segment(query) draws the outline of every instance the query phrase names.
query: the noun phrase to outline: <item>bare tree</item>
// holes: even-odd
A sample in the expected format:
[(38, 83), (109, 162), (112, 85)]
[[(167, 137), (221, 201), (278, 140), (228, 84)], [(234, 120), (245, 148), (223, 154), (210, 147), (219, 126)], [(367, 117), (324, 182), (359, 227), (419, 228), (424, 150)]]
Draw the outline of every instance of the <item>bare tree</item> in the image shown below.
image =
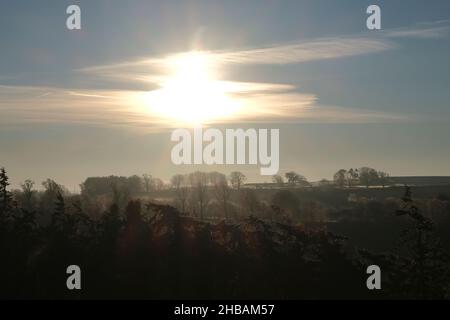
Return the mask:
[(280, 186), (284, 185), (284, 180), (282, 176), (280, 175), (273, 175), (272, 178), (273, 183), (278, 184), (276, 185)]
[(369, 187), (369, 186), (374, 184), (378, 179), (378, 174), (376, 170), (372, 168), (367, 167), (363, 167), (359, 169), (359, 176), (360, 184), (365, 185), (368, 189)]
[(23, 207), (27, 210), (31, 210), (33, 207), (35, 198), (34, 198), (36, 191), (32, 188), (34, 188), (34, 181), (27, 179), (21, 185), (23, 197)]
[(204, 209), (207, 202), (207, 185), (204, 183), (199, 181), (194, 188), (194, 193), (196, 201), (197, 200), (199, 211), (199, 215), (200, 219), (204, 219)]
[(285, 178), (286, 178), (289, 184), (297, 184), (301, 182), (305, 182), (306, 180), (306, 178), (304, 176), (297, 173), (293, 171), (292, 171), (285, 173)]
[(187, 180), (186, 176), (185, 176), (178, 174), (179, 175), (174, 175), (171, 180), (172, 187), (175, 189), (175, 194), (176, 200), (179, 204), (179, 207), (182, 213), (186, 213), (186, 204), (188, 196), (188, 190)]
[(181, 187), (185, 182), (185, 176), (181, 175), (182, 174), (178, 174), (173, 176), (172, 177), (170, 181), (173, 189), (175, 189), (175, 190)]
[(247, 178), (246, 177), (243, 173), (235, 171), (236, 172), (231, 172), (230, 177), (230, 181), (232, 186), (239, 192), (240, 188)]
[(147, 194), (150, 193), (150, 192), (152, 188), (152, 182), (153, 178), (152, 175), (147, 174), (143, 174), (142, 178), (143, 182), (144, 189)]
[(112, 203), (117, 206), (120, 210), (124, 209), (126, 205), (130, 199), (130, 192), (128, 188), (128, 186), (121, 185), (115, 182), (113, 182), (112, 184), (111, 182), (112, 198)]
[(162, 190), (164, 187), (164, 183), (161, 179), (157, 178), (153, 178), (152, 181), (152, 185), (155, 190), (158, 191)]
[(231, 190), (226, 180), (221, 180), (214, 185), (214, 193), (217, 200), (221, 205), (224, 213), (225, 219), (228, 219), (228, 211), (229, 201), (231, 194)]
[(208, 180), (211, 185), (214, 186), (217, 184), (219, 184), (225, 181), (225, 183), (227, 179), (225, 175), (221, 173), (217, 172), (211, 172), (209, 173), (208, 174)]
[(207, 191), (208, 185), (207, 187), (208, 181), (208, 175), (203, 172), (198, 171), (193, 173), (189, 174), (189, 181), (191, 186), (193, 186), (193, 197), (194, 201), (197, 205), (199, 210), (199, 215), (202, 220), (204, 216), (204, 209), (207, 203), (208, 197)]
[(404, 254), (406, 254), (408, 258), (400, 268), (402, 271), (401, 277), (405, 283), (403, 290), (412, 293), (413, 296), (423, 299), (427, 298), (438, 299), (444, 298), (448, 289), (447, 284), (449, 283), (450, 275), (446, 267), (449, 261), (448, 254), (443, 250), (442, 245), (435, 232), (433, 221), (429, 218), (423, 215), (413, 199), (410, 186), (405, 186), (405, 193), (402, 198), (403, 204), (401, 209), (396, 212), (398, 216), (409, 216), (413, 222), (407, 229), (403, 231), (400, 243)]
[(383, 188), (389, 183), (389, 177), (390, 177), (388, 173), (381, 171), (378, 172), (378, 177), (379, 181)]
[(298, 214), (299, 206), (299, 202), (298, 198), (292, 191), (286, 190), (280, 190), (272, 195), (271, 202), (271, 207), (275, 214), (284, 221), (286, 222), (291, 220), (291, 218)]
[(347, 173), (348, 172), (344, 169), (341, 169), (335, 173), (333, 177), (333, 179), (336, 185), (342, 188), (345, 184)]
[(346, 178), (348, 186), (350, 189), (352, 186), (354, 181), (355, 181), (358, 179), (359, 175), (358, 169), (356, 169), (350, 168), (346, 173)]
[(250, 189), (244, 189), (240, 196), (241, 200), (242, 207), (245, 214), (253, 215), (257, 214), (260, 210), (261, 206), (260, 202), (254, 190)]
[(129, 176), (131, 177), (126, 178), (126, 181), (127, 187), (130, 193), (131, 194), (135, 195), (140, 193), (142, 192), (143, 184), (142, 180), (139, 176), (135, 175)]

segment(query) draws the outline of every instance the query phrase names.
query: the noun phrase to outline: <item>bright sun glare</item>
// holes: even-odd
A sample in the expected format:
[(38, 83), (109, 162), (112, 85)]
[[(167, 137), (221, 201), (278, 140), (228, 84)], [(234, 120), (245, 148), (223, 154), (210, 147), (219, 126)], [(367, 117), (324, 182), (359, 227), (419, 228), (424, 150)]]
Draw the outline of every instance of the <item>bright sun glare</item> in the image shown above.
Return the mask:
[(223, 119), (233, 114), (239, 108), (239, 103), (227, 92), (226, 83), (217, 79), (218, 68), (211, 55), (201, 52), (195, 51), (193, 52), (179, 54), (168, 58), (168, 74), (160, 84), (162, 88), (149, 92), (146, 96), (146, 103), (150, 107), (152, 112), (169, 119), (193, 125), (201, 124), (209, 121)]

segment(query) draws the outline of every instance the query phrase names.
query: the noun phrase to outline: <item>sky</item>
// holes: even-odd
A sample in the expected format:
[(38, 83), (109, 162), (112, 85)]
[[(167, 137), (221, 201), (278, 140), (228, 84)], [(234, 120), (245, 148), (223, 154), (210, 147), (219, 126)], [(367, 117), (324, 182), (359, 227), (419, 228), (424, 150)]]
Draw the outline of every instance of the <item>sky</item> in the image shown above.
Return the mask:
[[(220, 128), (280, 128), (280, 173), (295, 170), (311, 180), (328, 179), (340, 168), (370, 166), (397, 176), (404, 175), (450, 175), (450, 2), (445, 0), (421, 1), (371, 1), (357, 0), (327, 1), (261, 1), (257, 0), (197, 1), (106, 1), (45, 1), (3, 0), (0, 15), (0, 165), (6, 168), (15, 187), (29, 177), (38, 183), (49, 177), (73, 190), (88, 176), (151, 174), (168, 181), (173, 174), (198, 170), (243, 171), (251, 181), (270, 181), (270, 177), (259, 176), (259, 166), (176, 166), (171, 163), (170, 152), (173, 145), (169, 137), (174, 128), (189, 127), (180, 117), (200, 113), (207, 117), (205, 125)], [(174, 94), (180, 87), (169, 72), (187, 52), (202, 52), (209, 69), (214, 70), (214, 81), (203, 87), (204, 95)], [(81, 30), (67, 30), (66, 7), (75, 3), (81, 7)], [(366, 8), (373, 3), (381, 7), (382, 30), (368, 30)], [(199, 89), (184, 81), (181, 87), (190, 92)], [(235, 103), (237, 110), (226, 114), (219, 113)]]

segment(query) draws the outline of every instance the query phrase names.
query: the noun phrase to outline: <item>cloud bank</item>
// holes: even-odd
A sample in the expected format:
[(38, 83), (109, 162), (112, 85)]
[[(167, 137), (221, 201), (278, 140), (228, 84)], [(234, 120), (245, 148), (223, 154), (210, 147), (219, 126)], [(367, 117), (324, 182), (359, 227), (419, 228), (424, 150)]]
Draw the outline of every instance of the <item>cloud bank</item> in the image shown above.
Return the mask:
[[(172, 61), (184, 53), (176, 53), (161, 57), (152, 57), (106, 65), (92, 66), (73, 71), (89, 79), (88, 83), (107, 81), (115, 81), (116, 85), (110, 89), (94, 90), (89, 88), (83, 89), (65, 89), (55, 86), (38, 87), (12, 86), (0, 86), (0, 94), (2, 98), (0, 102), (0, 124), (5, 125), (16, 123), (83, 123), (97, 125), (119, 125), (155, 128), (181, 125), (151, 111), (144, 101), (148, 92), (158, 91), (170, 75)], [(349, 58), (357, 56), (379, 53), (397, 48), (399, 39), (435, 40), (448, 36), (448, 21), (440, 22), (359, 35), (322, 38), (243, 49), (202, 52), (211, 64), (211, 68), (219, 70), (230, 65), (281, 65)], [(230, 79), (217, 79), (217, 84), (225, 88), (227, 94), (240, 103), (241, 107), (229, 117), (222, 117), (212, 122), (300, 122), (304, 121), (323, 122), (359, 122), (404, 121), (411, 120), (411, 116), (369, 111), (335, 106), (324, 106), (320, 104), (319, 97), (313, 93), (302, 93), (295, 86), (281, 83), (241, 82)], [(148, 85), (148, 90), (129, 90), (131, 82)], [(119, 84), (126, 84), (121, 90)]]

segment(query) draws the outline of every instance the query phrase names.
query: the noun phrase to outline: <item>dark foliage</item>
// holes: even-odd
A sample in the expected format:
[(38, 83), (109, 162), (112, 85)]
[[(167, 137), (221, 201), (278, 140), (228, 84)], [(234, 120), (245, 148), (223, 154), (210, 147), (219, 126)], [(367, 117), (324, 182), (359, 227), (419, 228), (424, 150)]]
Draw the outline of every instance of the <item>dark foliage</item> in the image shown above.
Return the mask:
[[(42, 212), (38, 209), (13, 205), (13, 200), (7, 188), (9, 182), (3, 169), (0, 178), (0, 198), (2, 205), (0, 231), (0, 273), (3, 277), (0, 292), (0, 298), (66, 298), (70, 299), (113, 298), (237, 298), (314, 299), (319, 298), (360, 299), (385, 298), (446, 298), (448, 265), (437, 243), (432, 238), (433, 230), (431, 222), (414, 207), (410, 192), (403, 199), (405, 207), (398, 213), (412, 217), (412, 234), (405, 238), (400, 252), (380, 255), (364, 250), (356, 250), (343, 238), (321, 229), (311, 229), (301, 225), (262, 220), (256, 214), (237, 221), (210, 223), (182, 215), (172, 206), (148, 202), (144, 204), (139, 200), (130, 200), (122, 210), (115, 201), (97, 220), (84, 213), (79, 201), (68, 201), (59, 189), (53, 194), (51, 212)], [(383, 290), (377, 292), (366, 290), (366, 268), (369, 263), (379, 264), (383, 270)], [(82, 290), (69, 291), (66, 287), (66, 267), (73, 264), (80, 265), (82, 272)], [(274, 196), (274, 206), (281, 211), (293, 211), (299, 206), (292, 193), (284, 192)], [(37, 222), (37, 215), (50, 214), (50, 223), (43, 225)], [(380, 210), (376, 205), (373, 210)]]

